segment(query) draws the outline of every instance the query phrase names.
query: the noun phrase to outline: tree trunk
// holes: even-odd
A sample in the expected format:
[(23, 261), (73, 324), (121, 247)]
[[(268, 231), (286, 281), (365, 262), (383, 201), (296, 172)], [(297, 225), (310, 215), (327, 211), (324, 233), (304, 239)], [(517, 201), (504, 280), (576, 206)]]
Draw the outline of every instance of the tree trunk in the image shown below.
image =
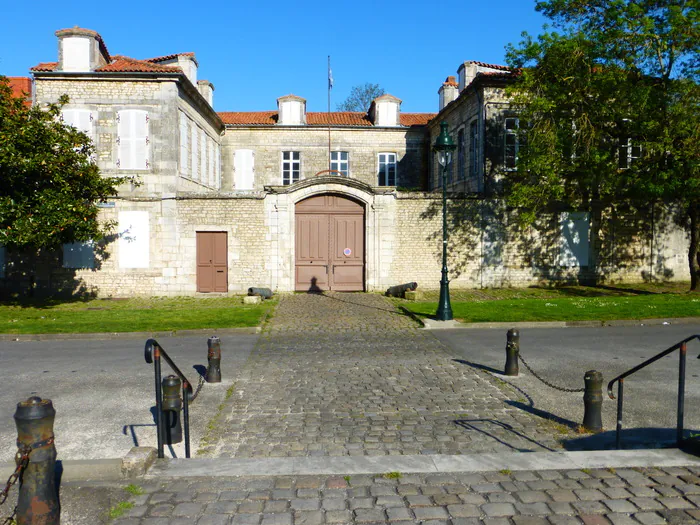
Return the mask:
[(700, 283), (700, 255), (699, 251), (700, 245), (700, 205), (694, 202), (689, 205), (690, 231), (690, 240), (688, 256), (691, 283), (690, 290), (693, 291), (697, 290)]

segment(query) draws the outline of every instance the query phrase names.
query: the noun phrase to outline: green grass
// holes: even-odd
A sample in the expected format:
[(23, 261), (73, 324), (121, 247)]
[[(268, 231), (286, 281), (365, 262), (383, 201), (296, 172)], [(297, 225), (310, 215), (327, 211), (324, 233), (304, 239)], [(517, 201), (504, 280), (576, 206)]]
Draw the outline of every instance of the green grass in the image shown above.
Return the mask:
[[(575, 286), (556, 288), (546, 288), (459, 290), (450, 295), (454, 318), (467, 322), (560, 321), (597, 321), (700, 316), (700, 294), (686, 292), (688, 283), (674, 283), (667, 285), (638, 285), (589, 287)], [(435, 314), (437, 307), (437, 292), (426, 292), (426, 302), (395, 301), (420, 316), (430, 317)]]
[[(453, 318), (467, 322), (481, 322), (556, 321), (571, 321), (664, 318), (669, 317), (689, 317), (700, 316), (700, 297), (687, 295), (653, 295), (649, 296), (581, 298), (534, 299), (508, 299), (466, 302), (452, 301)], [(432, 316), (437, 309), (437, 302), (403, 304), (406, 308), (419, 315)]]
[(128, 510), (134, 507), (134, 504), (130, 502), (121, 502), (116, 505), (110, 509), (108, 515), (110, 519), (115, 519), (120, 517)]
[(61, 302), (57, 301), (0, 303), (0, 333), (18, 334), (51, 333), (131, 332), (138, 331), (172, 331), (192, 329), (208, 329), (258, 326), (264, 314), (276, 300), (268, 300), (258, 305), (243, 305), (241, 297), (209, 298), (180, 297), (176, 298), (137, 298), (120, 300), (106, 299)]
[(134, 484), (130, 484), (124, 488), (125, 491), (135, 496), (144, 494), (144, 489), (139, 486)]

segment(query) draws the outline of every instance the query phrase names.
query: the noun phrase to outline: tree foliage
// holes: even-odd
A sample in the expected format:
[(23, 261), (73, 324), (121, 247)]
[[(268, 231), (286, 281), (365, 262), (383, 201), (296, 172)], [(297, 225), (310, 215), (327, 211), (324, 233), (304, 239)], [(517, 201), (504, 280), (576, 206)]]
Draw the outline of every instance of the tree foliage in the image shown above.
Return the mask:
[(22, 98), (13, 97), (7, 78), (0, 76), (0, 210), (0, 244), (11, 247), (53, 248), (65, 243), (100, 239), (114, 224), (99, 222), (97, 204), (116, 194), (118, 185), (132, 179), (125, 177), (102, 177), (92, 158), (93, 146), (89, 137), (76, 129), (60, 122), (61, 108), (69, 99), (65, 96), (57, 103), (44, 108), (25, 106)]
[(509, 46), (509, 64), (521, 70), (510, 92), (520, 113), (522, 147), (519, 152), (517, 173), (509, 174), (508, 200), (511, 204), (523, 208), (523, 221), (533, 221), (541, 211), (557, 204), (593, 212), (611, 204), (661, 202), (678, 204), (685, 212), (682, 222), (687, 226), (691, 241), (688, 255), (693, 289), (699, 284), (698, 251), (700, 240), (700, 96), (699, 84), (700, 0), (547, 0), (538, 2), (537, 8), (554, 22), (554, 30), (534, 38), (526, 34), (519, 46)]
[(341, 103), (337, 105), (337, 111), (367, 112), (373, 100), (386, 93), (378, 84), (366, 83), (362, 85), (353, 86), (348, 97)]

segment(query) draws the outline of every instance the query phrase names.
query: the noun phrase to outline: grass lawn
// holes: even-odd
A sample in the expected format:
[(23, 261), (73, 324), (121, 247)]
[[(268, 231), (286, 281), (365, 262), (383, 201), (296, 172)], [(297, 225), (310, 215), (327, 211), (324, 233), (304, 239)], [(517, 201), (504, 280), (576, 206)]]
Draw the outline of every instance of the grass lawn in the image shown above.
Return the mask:
[(0, 303), (0, 333), (21, 334), (117, 332), (150, 331), (171, 331), (191, 329), (208, 329), (242, 327), (251, 327), (259, 325), (265, 312), (269, 310), (277, 299), (267, 300), (258, 305), (243, 305), (241, 297), (204, 298), (180, 297), (169, 298), (100, 299), (62, 302), (58, 301)]
[[(671, 285), (638, 285), (586, 287), (578, 286), (555, 288), (500, 289), (488, 290), (460, 290), (450, 294), (454, 319), (469, 322), (566, 321), (666, 318), (671, 317), (700, 317), (700, 294), (687, 292), (688, 283), (675, 283)], [(434, 315), (437, 309), (437, 291), (425, 293), (426, 300), (422, 302), (398, 301), (402, 306), (419, 315), (429, 317)]]

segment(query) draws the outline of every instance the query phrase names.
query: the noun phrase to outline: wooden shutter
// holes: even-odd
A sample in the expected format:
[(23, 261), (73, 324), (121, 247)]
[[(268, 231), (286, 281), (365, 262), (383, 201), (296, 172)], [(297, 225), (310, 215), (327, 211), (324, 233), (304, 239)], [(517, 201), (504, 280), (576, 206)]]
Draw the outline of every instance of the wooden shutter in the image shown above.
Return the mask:
[(234, 181), (235, 189), (240, 190), (252, 190), (254, 187), (254, 151), (247, 149), (240, 149), (235, 151), (234, 156)]
[(119, 169), (132, 170), (138, 169), (143, 170), (149, 168), (150, 147), (148, 134), (149, 122), (148, 112), (140, 110), (123, 110), (118, 113), (118, 165)]

